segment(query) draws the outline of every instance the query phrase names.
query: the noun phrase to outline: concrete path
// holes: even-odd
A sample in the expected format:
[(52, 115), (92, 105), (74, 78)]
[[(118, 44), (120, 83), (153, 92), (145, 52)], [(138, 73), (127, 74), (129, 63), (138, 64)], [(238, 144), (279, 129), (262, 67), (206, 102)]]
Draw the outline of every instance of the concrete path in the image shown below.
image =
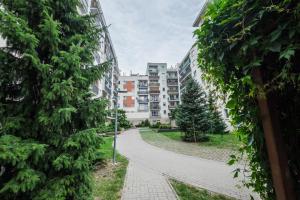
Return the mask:
[[(165, 176), (171, 177), (183, 182), (215, 192), (223, 194), (240, 199), (250, 199), (250, 192), (241, 185), (243, 184), (233, 177), (232, 171), (235, 169), (222, 162), (198, 158), (175, 153), (150, 145), (143, 141), (137, 129), (134, 129), (127, 131), (118, 136), (117, 145), (118, 151), (129, 159), (130, 162), (127, 173), (122, 198), (123, 200), (144, 199), (150, 200), (154, 199), (176, 199), (175, 193), (171, 190)], [(259, 199), (257, 196), (255, 199)]]

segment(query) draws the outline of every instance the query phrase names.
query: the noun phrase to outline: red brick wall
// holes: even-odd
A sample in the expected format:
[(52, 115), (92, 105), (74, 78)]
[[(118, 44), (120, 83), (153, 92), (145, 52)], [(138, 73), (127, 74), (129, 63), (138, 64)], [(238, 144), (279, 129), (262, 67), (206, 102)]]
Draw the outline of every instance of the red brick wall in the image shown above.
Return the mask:
[(135, 88), (134, 81), (126, 81), (124, 85), (123, 83), (123, 89), (129, 92), (132, 92), (134, 89)]
[(126, 107), (134, 107), (135, 105), (135, 101), (133, 96), (124, 96), (123, 101), (123, 106)]

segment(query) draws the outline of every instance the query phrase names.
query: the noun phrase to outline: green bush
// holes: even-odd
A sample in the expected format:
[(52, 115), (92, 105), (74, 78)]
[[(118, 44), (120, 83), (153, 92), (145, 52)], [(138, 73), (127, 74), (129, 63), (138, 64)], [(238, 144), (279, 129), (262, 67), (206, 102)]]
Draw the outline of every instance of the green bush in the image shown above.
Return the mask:
[(147, 118), (145, 121), (141, 121), (138, 125), (135, 126), (137, 127), (150, 127), (151, 126), (149, 121)]
[(161, 122), (157, 122), (153, 124), (149, 127), (152, 128), (160, 128), (161, 124)]

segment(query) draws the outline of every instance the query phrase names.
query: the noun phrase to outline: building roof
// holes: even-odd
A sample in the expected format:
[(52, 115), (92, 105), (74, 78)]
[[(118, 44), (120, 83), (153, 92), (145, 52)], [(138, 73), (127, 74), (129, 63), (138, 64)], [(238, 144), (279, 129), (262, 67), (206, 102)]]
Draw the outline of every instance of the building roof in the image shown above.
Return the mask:
[(195, 20), (193, 24), (193, 27), (199, 27), (201, 25), (202, 21), (203, 18), (202, 18), (207, 8), (209, 3), (211, 0), (205, 0), (205, 1), (200, 11)]

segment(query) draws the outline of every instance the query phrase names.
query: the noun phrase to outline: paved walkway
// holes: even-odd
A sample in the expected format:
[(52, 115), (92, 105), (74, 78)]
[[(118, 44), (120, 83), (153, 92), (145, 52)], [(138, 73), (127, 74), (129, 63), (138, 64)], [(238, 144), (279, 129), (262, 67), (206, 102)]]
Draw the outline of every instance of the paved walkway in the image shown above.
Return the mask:
[(234, 197), (238, 199), (250, 199), (248, 190), (243, 187), (241, 182), (233, 178), (232, 172), (234, 168), (229, 166), (222, 162), (198, 158), (175, 153), (150, 145), (143, 141), (137, 129), (132, 129), (118, 136), (117, 147), (120, 153), (126, 156), (130, 162), (127, 173), (122, 198), (124, 200), (145, 199), (149, 200), (162, 199), (177, 199), (174, 193), (170, 188), (166, 179), (166, 176), (172, 177), (180, 181), (219, 193)]

